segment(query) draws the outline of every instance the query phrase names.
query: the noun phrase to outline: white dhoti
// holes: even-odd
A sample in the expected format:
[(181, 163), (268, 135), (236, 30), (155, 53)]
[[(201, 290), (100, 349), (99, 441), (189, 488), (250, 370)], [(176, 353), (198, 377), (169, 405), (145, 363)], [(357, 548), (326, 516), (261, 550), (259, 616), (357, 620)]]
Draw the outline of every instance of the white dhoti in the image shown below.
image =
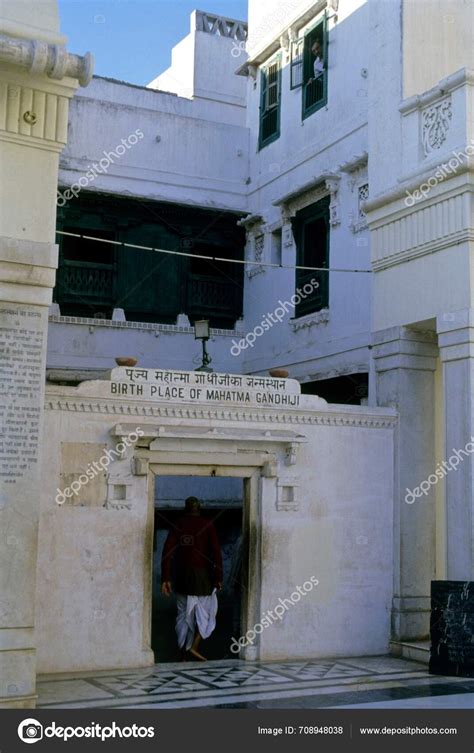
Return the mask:
[(179, 647), (188, 650), (191, 648), (195, 635), (197, 629), (204, 640), (208, 638), (215, 628), (218, 605), (216, 593), (216, 589), (214, 589), (211, 595), (205, 596), (185, 595), (177, 594), (177, 611), (176, 630)]

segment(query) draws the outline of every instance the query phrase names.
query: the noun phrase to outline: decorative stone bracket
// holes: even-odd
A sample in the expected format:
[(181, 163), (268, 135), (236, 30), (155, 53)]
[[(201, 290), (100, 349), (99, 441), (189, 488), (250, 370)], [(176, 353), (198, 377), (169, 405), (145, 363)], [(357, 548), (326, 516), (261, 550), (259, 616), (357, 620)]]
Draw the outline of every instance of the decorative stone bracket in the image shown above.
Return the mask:
[(147, 476), (149, 472), (149, 460), (146, 458), (138, 457), (134, 457), (132, 464), (132, 471), (133, 475), (138, 476)]
[[(142, 429), (136, 425), (131, 424), (126, 426), (124, 431), (122, 425), (117, 425), (109, 432), (115, 442), (115, 450), (119, 455), (119, 460), (127, 460), (131, 461), (134, 455), (135, 447), (138, 442), (141, 438), (136, 429)], [(135, 435), (134, 439), (130, 438)]]

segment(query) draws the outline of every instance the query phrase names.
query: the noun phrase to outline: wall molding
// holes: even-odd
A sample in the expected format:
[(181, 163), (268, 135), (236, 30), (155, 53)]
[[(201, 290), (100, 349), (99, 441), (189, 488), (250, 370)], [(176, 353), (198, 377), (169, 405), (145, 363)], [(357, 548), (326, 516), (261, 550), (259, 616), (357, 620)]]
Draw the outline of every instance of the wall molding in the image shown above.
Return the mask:
[(371, 237), (372, 269), (378, 270), (455, 245), (473, 240), (474, 230), (469, 226), (470, 200), (469, 191), (462, 190), (449, 196), (445, 194), (437, 197), (429, 203), (423, 203), (415, 208), (397, 216), (386, 217), (371, 226)]
[(419, 95), (415, 95), (404, 100), (399, 104), (399, 111), (403, 116), (413, 111), (422, 109), (430, 105), (463, 85), (474, 85), (474, 71), (467, 68), (462, 68), (442, 80), (432, 88)]
[(392, 255), (383, 259), (372, 262), (372, 269), (376, 272), (392, 267), (423, 256), (432, 254), (444, 249), (463, 243), (474, 242), (474, 229), (467, 229), (450, 235), (436, 241), (427, 243)]
[(158, 405), (142, 402), (143, 403), (107, 400), (103, 398), (90, 398), (62, 396), (55, 396), (50, 393), (45, 399), (45, 410), (71, 412), (103, 415), (157, 419), (165, 418), (182, 420), (235, 422), (240, 424), (245, 422), (287, 425), (324, 425), (372, 428), (392, 428), (398, 421), (395, 411), (359, 414), (334, 410), (318, 411), (309, 409), (291, 410), (285, 412), (261, 409), (255, 410), (232, 407), (218, 407), (189, 404), (169, 404)]
[[(159, 332), (168, 333), (194, 334), (194, 327), (146, 322), (124, 321), (71, 316), (66, 316), (54, 314), (49, 314), (49, 323), (66, 324), (124, 329), (136, 329)], [(229, 330), (225, 329), (211, 328), (210, 330), (211, 336), (224, 336), (231, 337), (240, 336), (242, 333), (240, 329)]]
[(306, 329), (315, 326), (328, 323), (330, 318), (329, 308), (324, 308), (316, 312), (297, 318), (290, 320), (290, 325), (293, 331), (296, 332), (302, 329)]

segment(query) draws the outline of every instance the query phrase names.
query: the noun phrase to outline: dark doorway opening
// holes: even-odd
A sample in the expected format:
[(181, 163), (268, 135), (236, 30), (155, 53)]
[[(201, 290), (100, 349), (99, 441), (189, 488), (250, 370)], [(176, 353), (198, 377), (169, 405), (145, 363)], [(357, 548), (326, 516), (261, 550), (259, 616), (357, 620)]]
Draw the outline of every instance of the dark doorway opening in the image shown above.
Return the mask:
[(201, 501), (201, 516), (212, 521), (216, 529), (222, 553), (223, 565), (223, 586), (218, 595), (218, 609), (215, 629), (211, 636), (201, 644), (202, 654), (210, 660), (237, 658), (230, 650), (233, 635), (237, 640), (241, 634), (242, 578), (242, 564), (245, 545), (243, 533), (243, 478), (183, 476), (157, 476), (155, 480), (155, 497), (151, 643), (156, 662), (174, 662), (180, 658), (175, 629), (177, 608), (175, 591), (169, 598), (161, 593), (161, 559), (164, 544), (170, 529), (183, 513), (185, 499), (189, 496), (196, 496)]
[(301, 388), (302, 394), (308, 394), (317, 395), (325, 399), (330, 403), (336, 403), (352, 405), (362, 405), (367, 404), (368, 392), (368, 373), (355, 373), (334, 378), (302, 383)]

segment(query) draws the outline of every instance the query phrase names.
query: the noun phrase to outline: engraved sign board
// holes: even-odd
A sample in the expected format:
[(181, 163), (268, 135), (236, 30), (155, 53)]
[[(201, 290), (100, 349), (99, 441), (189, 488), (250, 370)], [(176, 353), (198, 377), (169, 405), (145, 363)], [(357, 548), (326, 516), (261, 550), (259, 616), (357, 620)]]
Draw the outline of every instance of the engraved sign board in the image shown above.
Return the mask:
[[(300, 384), (296, 380), (267, 377), (238, 375), (223, 373), (215, 373), (132, 368), (119, 367), (111, 371), (111, 376), (106, 388), (100, 388), (103, 395), (105, 389), (109, 396), (127, 399), (138, 399), (169, 402), (180, 401), (187, 403), (221, 402), (242, 406), (251, 405), (255, 406), (292, 408), (299, 407), (301, 396)], [(92, 393), (97, 382), (81, 384), (80, 392), (85, 394)]]
[(0, 483), (3, 493), (20, 481), (31, 467), (37, 464), (38, 458), (41, 405), (44, 385), (43, 366), (46, 314), (41, 313), (36, 307), (20, 306), (3, 302), (0, 307)]

